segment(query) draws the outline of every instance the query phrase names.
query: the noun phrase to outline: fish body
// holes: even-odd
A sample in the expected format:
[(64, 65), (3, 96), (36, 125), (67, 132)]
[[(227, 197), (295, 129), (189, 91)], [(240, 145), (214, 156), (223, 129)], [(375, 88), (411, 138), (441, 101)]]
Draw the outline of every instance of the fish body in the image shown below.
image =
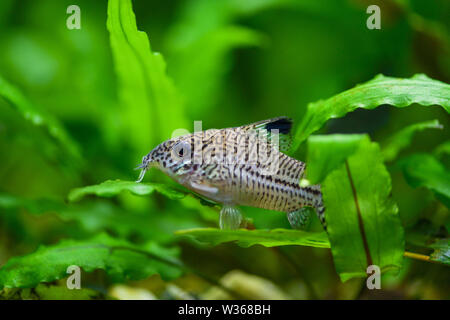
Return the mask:
[(290, 140), (291, 119), (280, 117), (254, 123), (249, 125), (222, 129), (211, 129), (170, 139), (160, 144), (143, 158), (140, 181), (149, 167), (156, 166), (173, 179), (187, 188), (200, 195), (223, 205), (220, 222), (222, 228), (237, 228), (243, 219), (237, 206), (248, 206), (286, 212), (293, 228), (304, 228), (309, 219), (304, 207), (314, 207), (323, 225), (325, 225), (321, 191), (318, 185), (301, 187), (299, 183), (305, 169), (305, 164), (281, 152), (289, 148)]

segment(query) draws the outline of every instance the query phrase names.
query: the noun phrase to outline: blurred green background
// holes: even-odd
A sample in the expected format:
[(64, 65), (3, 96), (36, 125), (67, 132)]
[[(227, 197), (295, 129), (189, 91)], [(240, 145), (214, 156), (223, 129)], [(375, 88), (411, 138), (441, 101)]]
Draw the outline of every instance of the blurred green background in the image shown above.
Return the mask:
[[(21, 93), (28, 104), (59, 121), (68, 133), (67, 137), (45, 129), (46, 125), (26, 112), (11, 107), (11, 100), (0, 98), (0, 266), (13, 256), (31, 252), (41, 244), (51, 244), (62, 238), (81, 239), (104, 231), (137, 242), (154, 240), (160, 243), (180, 246), (183, 261), (194, 268), (219, 278), (228, 272), (237, 269), (273, 282), (290, 298), (332, 298), (345, 299), (374, 297), (393, 298), (450, 298), (448, 267), (407, 260), (401, 275), (387, 279), (382, 293), (365, 291), (362, 279), (341, 283), (335, 271), (329, 250), (298, 247), (287, 250), (253, 247), (246, 250), (230, 244), (209, 248), (174, 237), (173, 232), (184, 228), (216, 226), (218, 215), (214, 208), (201, 206), (196, 199), (169, 200), (159, 195), (136, 197), (129, 194), (106, 200), (91, 198), (77, 204), (68, 204), (63, 213), (45, 205), (46, 201), (65, 203), (70, 189), (111, 179), (135, 180), (138, 174), (133, 169), (155, 145), (169, 138), (179, 124), (191, 132), (194, 120), (202, 120), (204, 129), (237, 126), (285, 114), (299, 122), (308, 103), (331, 96), (373, 78), (377, 74), (399, 77), (409, 77), (419, 72), (448, 84), (450, 77), (449, 40), (450, 2), (445, 0), (427, 1), (328, 1), (250, 0), (132, 1), (138, 28), (147, 33), (153, 51), (163, 55), (180, 100), (178, 111), (156, 121), (139, 114), (139, 97), (135, 97), (137, 106), (125, 115), (106, 25), (107, 1), (1, 0), (0, 5), (0, 76)], [(401, 128), (420, 121), (438, 119), (445, 130), (431, 130), (416, 136), (412, 147), (403, 153), (430, 152), (449, 138), (449, 116), (443, 109), (414, 106), (406, 110), (386, 107), (370, 111), (358, 110), (341, 119), (332, 120), (320, 132), (368, 132), (375, 141), (382, 141)], [(428, 190), (409, 187), (399, 171), (391, 167), (393, 190), (404, 226), (412, 228), (425, 219), (436, 228), (443, 224), (442, 217), (448, 217), (448, 209), (436, 203)], [(249, 208), (244, 209), (257, 228), (289, 227), (284, 214)], [(154, 275), (149, 279), (129, 285), (148, 289), (160, 297), (171, 298), (170, 286)], [(196, 276), (188, 274), (173, 282), (182, 290), (195, 294), (206, 291), (208, 284)], [(368, 30), (366, 9), (371, 3), (381, 6), (382, 30)], [(75, 3), (81, 8), (81, 30), (68, 30), (66, 8)], [(106, 293), (110, 285), (100, 273), (91, 275), (90, 286)], [(146, 177), (146, 181), (168, 181), (161, 173), (155, 172)], [(301, 160), (305, 153), (302, 147), (295, 156)], [(320, 228), (316, 220), (312, 228)]]

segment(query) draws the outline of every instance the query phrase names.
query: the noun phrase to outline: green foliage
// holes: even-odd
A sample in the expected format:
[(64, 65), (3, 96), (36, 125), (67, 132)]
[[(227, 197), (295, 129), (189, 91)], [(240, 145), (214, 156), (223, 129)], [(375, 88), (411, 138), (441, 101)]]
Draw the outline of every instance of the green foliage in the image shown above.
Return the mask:
[(309, 165), (307, 175), (308, 181), (312, 184), (316, 184), (322, 182), (328, 174), (342, 165), (350, 155), (356, 152), (361, 142), (365, 137), (364, 135), (339, 135), (337, 134), (332, 136), (324, 135), (319, 135), (311, 136), (308, 140), (308, 153), (307, 157)]
[[(230, 61), (230, 52), (235, 48), (260, 46), (265, 40), (263, 35), (256, 31), (233, 22), (232, 21), (244, 13), (238, 7), (243, 6), (239, 2), (227, 1), (198, 1), (192, 6), (188, 6), (183, 12), (180, 21), (172, 27), (168, 40), (168, 45), (173, 53), (169, 61), (171, 73), (178, 88), (185, 93), (188, 107), (188, 112), (198, 117), (216, 102), (224, 75), (229, 71)], [(198, 12), (207, 12), (209, 19), (205, 21), (204, 15)], [(212, 79), (205, 83), (204, 79)], [(255, 10), (261, 9), (256, 6)]]
[(379, 75), (370, 81), (343, 92), (326, 100), (322, 100), (308, 105), (307, 112), (301, 122), (297, 130), (294, 145), (295, 150), (311, 134), (321, 128), (327, 120), (342, 117), (349, 112), (353, 111), (358, 108), (369, 109), (373, 109), (381, 105), (387, 104), (400, 108), (407, 107), (414, 103), (425, 106), (440, 105), (448, 112), (450, 112), (450, 85), (429, 78), (422, 74), (418, 74), (409, 79), (402, 79), (383, 76)]
[(115, 68), (119, 83), (119, 96), (121, 101), (120, 118), (124, 118), (123, 127), (123, 133), (133, 144), (136, 150), (142, 150), (143, 146), (155, 145), (164, 139), (170, 138), (173, 130), (180, 128), (186, 128), (187, 124), (183, 116), (181, 101), (176, 92), (171, 81), (167, 76), (165, 63), (161, 55), (152, 51), (146, 33), (137, 29), (135, 16), (133, 12), (130, 0), (110, 0), (108, 4), (108, 17), (107, 24), (110, 35), (110, 40), (115, 64)]
[(113, 282), (122, 282), (126, 280), (134, 280), (141, 279), (153, 274), (159, 274), (166, 279), (176, 278), (181, 272), (176, 259), (177, 250), (163, 248), (151, 242), (141, 246), (134, 245), (124, 240), (119, 240), (102, 234), (94, 238), (82, 241), (70, 240), (63, 240), (58, 244), (50, 246), (42, 246), (34, 253), (21, 257), (10, 259), (0, 270), (0, 288), (25, 288), (33, 287), (42, 282), (51, 282), (68, 276), (67, 268), (72, 265), (80, 266), (85, 272), (91, 272), (97, 269), (103, 269)]
[(14, 288), (5, 288), (2, 290), (0, 290), (0, 299), (15, 300), (81, 300), (104, 299), (104, 296), (97, 291), (92, 289), (82, 288), (75, 290), (71, 290), (64, 286), (51, 285), (39, 284), (33, 289), (26, 288), (22, 289)]
[(388, 139), (382, 149), (383, 157), (385, 161), (391, 161), (395, 159), (401, 150), (407, 147), (411, 144), (413, 136), (416, 132), (425, 130), (426, 129), (444, 129), (437, 119), (432, 121), (427, 121), (411, 125), (399, 131), (394, 135)]
[(65, 129), (59, 122), (59, 121), (50, 115), (40, 110), (27, 99), (21, 92), (21, 91), (9, 83), (2, 77), (0, 75), (0, 97), (4, 98), (14, 108), (28, 121), (29, 121), (34, 125), (43, 127), (48, 132), (49, 136), (55, 140), (60, 148), (65, 150), (68, 155), (72, 157), (77, 161), (81, 161), (80, 157), (81, 157), (78, 145), (70, 136)]
[(235, 242), (242, 247), (249, 247), (255, 245), (260, 245), (268, 247), (291, 245), (296, 245), (309, 246), (321, 248), (330, 248), (326, 234), (323, 232), (308, 232), (302, 231), (281, 229), (265, 230), (247, 230), (243, 229), (237, 230), (223, 230), (211, 228), (203, 228), (201, 229), (195, 229), (178, 231), (176, 234), (191, 237), (200, 242), (212, 245), (216, 245), (227, 242)]
[(434, 157), (428, 154), (414, 154), (400, 160), (398, 164), (401, 168), (408, 183), (414, 187), (426, 187), (433, 191), (440, 200), (448, 207), (450, 207), (450, 171)]
[(358, 135), (345, 139), (340, 135), (328, 135), (318, 138), (311, 137), (308, 141), (308, 148), (314, 150), (313, 159), (308, 159), (314, 173), (314, 167), (325, 168), (324, 162), (330, 163), (330, 154), (339, 154), (339, 164), (336, 159), (332, 167), (327, 167), (328, 173), (321, 183), (326, 211), (327, 229), (329, 234), (330, 242), (336, 268), (343, 282), (355, 276), (366, 277), (367, 266), (375, 264), (380, 267), (382, 271), (401, 268), (403, 259), (404, 245), (403, 229), (398, 214), (397, 206), (390, 195), (391, 189), (391, 179), (383, 163), (383, 159), (378, 144), (372, 142), (366, 137)]
[(434, 261), (446, 264), (446, 265), (450, 265), (450, 238), (446, 238), (448, 239), (442, 239), (437, 241), (431, 245), (429, 246), (434, 249), (435, 249), (433, 253), (430, 256), (431, 260)]
[(171, 199), (182, 199), (185, 195), (185, 193), (170, 187), (164, 184), (152, 183), (138, 183), (130, 181), (109, 180), (100, 184), (81, 188), (77, 188), (71, 191), (68, 196), (69, 201), (77, 201), (87, 195), (93, 194), (102, 197), (112, 197), (124, 191), (128, 191), (135, 195), (146, 196), (156, 191), (166, 196)]
[[(447, 294), (449, 255), (450, 152), (449, 135), (450, 86), (445, 83), (450, 78), (444, 13), (450, 9), (449, 1), (439, 0), (423, 4), (419, 1), (383, 1), (383, 33), (365, 28), (365, 7), (353, 1), (339, 2), (275, 0), (255, 1), (219, 0), (196, 0), (180, 2), (121, 0), (98, 1), (78, 0), (82, 11), (82, 30), (62, 29), (64, 6), (54, 1), (0, 2), (0, 107), (0, 288), (0, 299), (107, 299), (111, 283), (120, 282), (128, 286), (143, 286), (159, 297), (168, 297), (168, 282), (185, 274), (175, 285), (200, 297), (211, 288), (197, 277), (217, 285), (228, 278), (227, 272), (240, 269), (271, 280), (294, 298), (352, 298), (359, 292), (363, 299), (373, 293), (355, 288), (356, 282), (339, 283), (354, 277), (365, 277), (369, 263), (382, 267), (383, 292), (416, 299), (443, 297)], [(194, 194), (153, 170), (146, 175), (146, 183), (135, 183), (136, 172), (132, 170), (144, 154), (196, 120), (203, 120), (203, 129), (238, 126), (279, 116), (289, 116), (297, 127), (293, 146), (294, 157), (307, 163), (300, 185), (321, 184), (328, 228), (326, 233), (315, 216), (308, 231), (291, 230), (285, 213), (244, 207), (249, 229), (217, 230), (219, 204)], [(66, 268), (74, 263), (83, 269), (82, 287), (94, 289), (67, 290), (65, 286)], [(239, 284), (251, 288), (245, 277)], [(322, 128), (321, 135), (310, 135)], [(404, 260), (403, 256), (423, 261)]]

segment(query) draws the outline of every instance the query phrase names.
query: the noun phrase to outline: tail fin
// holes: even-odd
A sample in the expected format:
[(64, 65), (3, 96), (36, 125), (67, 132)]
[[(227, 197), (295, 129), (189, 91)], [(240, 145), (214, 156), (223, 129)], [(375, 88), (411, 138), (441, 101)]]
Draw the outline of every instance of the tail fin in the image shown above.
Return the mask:
[(327, 230), (327, 226), (325, 218), (325, 208), (323, 204), (321, 189), (320, 185), (312, 185), (304, 188), (310, 191), (314, 194), (313, 199), (313, 205), (312, 205), (315, 209), (317, 215), (325, 231)]
[(319, 206), (318, 204), (315, 208), (316, 212), (316, 213), (325, 231), (327, 231), (327, 226), (325, 218), (325, 206), (324, 208), (322, 201)]

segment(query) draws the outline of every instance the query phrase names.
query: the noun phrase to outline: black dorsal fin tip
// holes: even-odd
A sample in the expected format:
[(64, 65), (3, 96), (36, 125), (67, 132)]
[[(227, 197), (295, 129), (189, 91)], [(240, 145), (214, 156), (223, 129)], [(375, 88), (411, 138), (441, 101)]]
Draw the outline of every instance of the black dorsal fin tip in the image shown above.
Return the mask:
[(285, 117), (280, 117), (278, 118), (274, 118), (273, 121), (268, 122), (264, 127), (268, 131), (276, 129), (282, 134), (288, 134), (290, 131), (292, 127), (292, 119)]

